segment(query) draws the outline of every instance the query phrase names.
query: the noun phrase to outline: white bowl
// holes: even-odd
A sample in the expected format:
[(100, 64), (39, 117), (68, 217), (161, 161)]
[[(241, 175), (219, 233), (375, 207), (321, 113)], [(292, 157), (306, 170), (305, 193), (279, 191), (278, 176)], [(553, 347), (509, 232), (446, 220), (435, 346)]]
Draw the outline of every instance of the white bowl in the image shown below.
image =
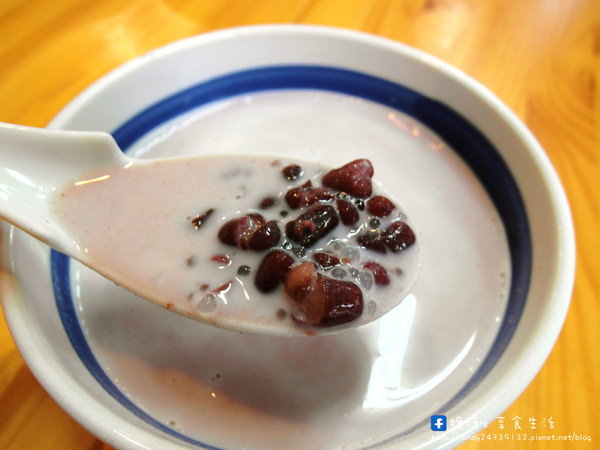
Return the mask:
[[(122, 146), (141, 157), (230, 150), (290, 154), (341, 164), (360, 154), (372, 158), (381, 181), (404, 194), (403, 202), (420, 229), (424, 253), (422, 277), (411, 296), (396, 310), (374, 324), (334, 336), (286, 339), (244, 335), (200, 325), (132, 297), (13, 228), (5, 234), (5, 256), (14, 274), (13, 283), (4, 283), (3, 305), (12, 332), (23, 356), (44, 387), (70, 414), (101, 439), (118, 448), (303, 448), (452, 447), (494, 420), (521, 393), (540, 368), (552, 348), (568, 308), (574, 275), (574, 239), (568, 206), (558, 180), (542, 149), (514, 114), (481, 85), (441, 61), (403, 45), (353, 31), (307, 26), (257, 26), (219, 31), (180, 41), (140, 57), (107, 75), (73, 100), (51, 123), (52, 128), (110, 131)], [(446, 415), (449, 428), (439, 433), (430, 423), (431, 415)], [(485, 293), (486, 282), (496, 290)]]

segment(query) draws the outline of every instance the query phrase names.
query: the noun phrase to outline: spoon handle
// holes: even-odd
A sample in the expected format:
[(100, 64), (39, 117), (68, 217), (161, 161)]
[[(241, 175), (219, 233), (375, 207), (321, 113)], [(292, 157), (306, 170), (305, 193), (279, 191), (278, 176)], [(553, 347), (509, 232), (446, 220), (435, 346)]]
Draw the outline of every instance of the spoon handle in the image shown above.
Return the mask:
[(98, 167), (114, 165), (125, 165), (129, 159), (120, 150), (113, 138), (108, 133), (51, 130), (0, 123), (0, 217), (55, 248), (70, 254), (72, 244), (52, 217), (49, 207), (49, 198), (56, 189)]

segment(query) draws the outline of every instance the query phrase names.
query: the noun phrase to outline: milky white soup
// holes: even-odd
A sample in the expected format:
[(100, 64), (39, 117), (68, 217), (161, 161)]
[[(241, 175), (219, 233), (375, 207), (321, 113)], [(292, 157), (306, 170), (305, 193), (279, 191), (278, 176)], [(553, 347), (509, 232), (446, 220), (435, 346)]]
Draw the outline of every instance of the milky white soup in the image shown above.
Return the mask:
[[(110, 277), (147, 298), (165, 305), (169, 309), (222, 326), (252, 331), (266, 327), (272, 328), (271, 333), (324, 331), (324, 327), (311, 321), (284, 287), (286, 271), (280, 271), (278, 260), (265, 269), (261, 263), (272, 250), (285, 254), (290, 266), (308, 262), (316, 267), (320, 277), (353, 290), (334, 290), (335, 300), (347, 309), (352, 296), (360, 296), (360, 304), (339, 321), (339, 311), (333, 311), (335, 322), (326, 324), (327, 328), (366, 323), (392, 309), (406, 296), (416, 277), (419, 259), (418, 244), (392, 250), (384, 245), (370, 249), (360, 245), (365, 236), (382, 232), (395, 223), (405, 224), (408, 219), (396, 200), (392, 201), (391, 211), (378, 212), (373, 206), (381, 190), (377, 185), (369, 196), (356, 197), (330, 188), (316, 188), (329, 171), (327, 167), (306, 161), (280, 160), (267, 156), (225, 155), (140, 162), (126, 167), (111, 167), (89, 174), (69, 185), (55, 197), (56, 215), (76, 243), (86, 261), (105, 270)], [(246, 218), (248, 214), (261, 216), (282, 235), (269, 244), (257, 247), (225, 242), (221, 237), (226, 223)], [(293, 239), (288, 224), (315, 209), (327, 208), (336, 223), (331, 230), (308, 243)], [(285, 196), (293, 188), (303, 195), (316, 193), (321, 196), (299, 205), (293, 204)], [(263, 289), (260, 278), (271, 277), (269, 271), (279, 271), (280, 279)], [(345, 225), (341, 202), (352, 210), (355, 215), (353, 222)], [(286, 173), (287, 168), (298, 168), (297, 173)], [(318, 289), (307, 285), (304, 289)]]
[[(367, 325), (327, 336), (285, 338), (236, 333), (198, 323), (144, 302), (77, 263), (70, 264), (74, 304), (83, 331), (97, 361), (120, 392), (163, 425), (206, 444), (223, 448), (296, 449), (319, 449), (368, 447), (396, 433), (429, 426), (429, 417), (456, 395), (472, 378), (488, 354), (504, 318), (510, 283), (510, 258), (502, 222), (480, 182), (453, 149), (420, 122), (393, 109), (350, 96), (320, 91), (278, 91), (256, 93), (207, 105), (165, 123), (134, 144), (129, 152), (140, 159), (205, 154), (269, 154), (275, 159), (320, 161), (330, 167), (358, 158), (368, 158), (376, 168), (374, 178), (405, 208), (417, 231), (422, 259), (418, 279), (410, 294), (394, 310)], [(180, 226), (189, 229), (184, 217)]]

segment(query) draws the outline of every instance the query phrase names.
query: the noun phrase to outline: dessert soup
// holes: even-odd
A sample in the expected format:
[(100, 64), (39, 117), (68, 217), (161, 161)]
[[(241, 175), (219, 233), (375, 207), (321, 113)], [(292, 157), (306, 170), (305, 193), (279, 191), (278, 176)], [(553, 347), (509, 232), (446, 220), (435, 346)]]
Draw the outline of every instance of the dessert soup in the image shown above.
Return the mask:
[[(278, 449), (283, 448), (357, 448), (379, 443), (422, 426), (431, 414), (440, 413), (470, 381), (487, 356), (503, 319), (510, 283), (510, 259), (503, 225), (488, 195), (464, 161), (435, 134), (414, 119), (388, 107), (346, 95), (322, 91), (296, 90), (259, 92), (206, 105), (168, 121), (138, 140), (128, 151), (133, 157), (146, 158), (204, 155), (236, 155), (240, 166), (253, 159), (264, 166), (264, 178), (249, 191), (236, 181), (230, 189), (250, 196), (251, 203), (300, 184), (300, 179), (291, 184), (280, 175), (288, 161), (308, 161), (304, 181), (317, 175), (319, 165), (335, 167), (364, 158), (372, 162), (375, 179), (413, 225), (419, 247), (419, 275), (408, 296), (395, 308), (371, 323), (330, 335), (288, 337), (251, 335), (207, 326), (142, 301), (73, 260), (70, 268), (72, 291), (79, 322), (99, 366), (139, 417), (145, 415), (186, 442), (207, 447)], [(176, 221), (184, 234), (202, 232), (192, 226), (192, 220), (214, 207), (212, 235), (229, 219), (219, 216), (219, 189), (180, 193), (190, 204), (177, 212), (164, 205), (166, 219)], [(164, 261), (164, 266), (200, 272), (200, 255), (236, 252), (231, 259), (257, 256), (215, 240), (204, 248), (184, 248), (175, 261)], [(212, 270), (210, 278), (193, 280), (216, 288), (226, 281), (217, 261), (205, 258), (202, 263)], [(295, 218), (297, 213), (279, 203), (276, 209), (258, 210), (267, 220), (274, 220), (283, 208)], [(255, 260), (238, 260), (229, 267), (235, 274), (242, 264), (256, 268)], [(105, 202), (127, 202), (130, 187)], [(206, 166), (204, 173), (214, 177), (223, 173), (223, 167)], [(196, 288), (181, 283), (180, 294), (185, 297)], [(137, 227), (157, 228), (155, 221), (140, 220)], [(116, 251), (108, 233), (104, 245), (108, 252)], [(146, 258), (161, 258), (149, 243)], [(130, 205), (134, 217), (147, 205)], [(325, 238), (315, 249), (336, 244)], [(247, 214), (248, 204), (244, 204), (239, 216)], [(161, 270), (152, 276), (160, 284)], [(277, 315), (278, 306), (267, 315)]]

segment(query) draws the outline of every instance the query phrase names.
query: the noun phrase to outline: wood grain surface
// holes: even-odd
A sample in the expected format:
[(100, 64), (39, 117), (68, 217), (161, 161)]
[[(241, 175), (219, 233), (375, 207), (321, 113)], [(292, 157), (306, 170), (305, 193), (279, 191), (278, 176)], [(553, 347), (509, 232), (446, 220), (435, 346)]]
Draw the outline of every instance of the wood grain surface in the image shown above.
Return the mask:
[[(571, 307), (564, 327), (552, 353), (537, 377), (503, 415), (479, 435), (487, 440), (465, 442), (461, 448), (539, 448), (543, 449), (600, 448), (600, 304), (599, 300), (598, 167), (600, 116), (598, 81), (600, 73), (600, 2), (596, 0), (139, 0), (102, 0), (91, 2), (72, 0), (1, 0), (0, 5), (0, 121), (44, 127), (54, 115), (88, 85), (117, 66), (156, 47), (187, 36), (233, 26), (267, 23), (318, 24), (349, 28), (376, 34), (420, 48), (453, 64), (487, 86), (515, 111), (541, 142), (564, 184), (571, 206), (577, 234), (577, 274)], [(4, 322), (0, 318), (0, 449), (94, 449), (109, 448), (69, 417), (40, 387), (17, 351)], [(592, 441), (500, 441), (499, 435), (517, 433), (591, 436)], [(536, 419), (536, 430), (532, 430), (531, 419)], [(519, 417), (521, 430), (515, 429)]]

